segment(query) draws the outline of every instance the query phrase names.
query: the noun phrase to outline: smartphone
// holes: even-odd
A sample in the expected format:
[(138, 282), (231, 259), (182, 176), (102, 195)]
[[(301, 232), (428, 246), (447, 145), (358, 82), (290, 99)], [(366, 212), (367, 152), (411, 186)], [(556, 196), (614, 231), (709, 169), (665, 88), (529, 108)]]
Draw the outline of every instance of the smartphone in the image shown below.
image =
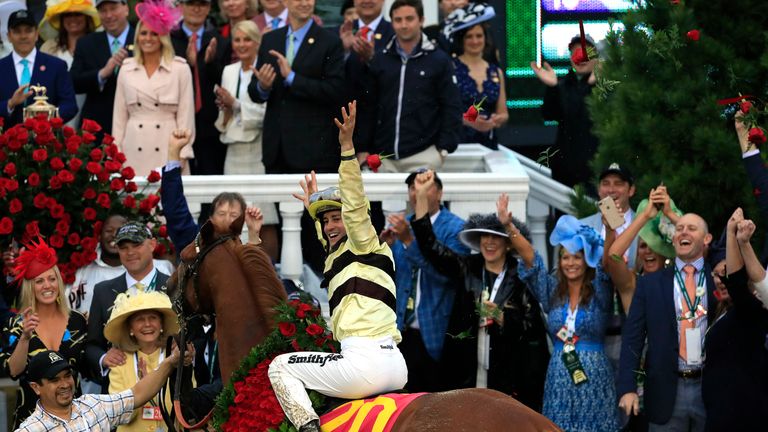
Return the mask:
[[(663, 208), (663, 204), (654, 204), (657, 210), (661, 211)], [(664, 182), (662, 180), (659, 185), (660, 186), (664, 186)]]
[(626, 222), (623, 217), (619, 212), (612, 197), (609, 196), (603, 199), (598, 202), (598, 206), (602, 214), (606, 220), (611, 229), (616, 229), (621, 226)]

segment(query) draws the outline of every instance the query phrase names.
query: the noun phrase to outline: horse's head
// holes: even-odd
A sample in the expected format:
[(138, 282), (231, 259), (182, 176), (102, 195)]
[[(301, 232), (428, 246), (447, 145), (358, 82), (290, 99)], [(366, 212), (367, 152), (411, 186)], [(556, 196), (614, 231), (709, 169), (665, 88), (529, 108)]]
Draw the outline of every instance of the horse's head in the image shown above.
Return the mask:
[(200, 279), (200, 273), (204, 265), (205, 257), (217, 247), (230, 241), (237, 242), (241, 233), (244, 222), (244, 213), (230, 224), (224, 232), (219, 232), (210, 220), (204, 223), (194, 241), (185, 247), (180, 254), (181, 261), (177, 270), (168, 281), (168, 294), (172, 299), (177, 313), (187, 316), (194, 313), (210, 314), (214, 312), (211, 300), (210, 286)]

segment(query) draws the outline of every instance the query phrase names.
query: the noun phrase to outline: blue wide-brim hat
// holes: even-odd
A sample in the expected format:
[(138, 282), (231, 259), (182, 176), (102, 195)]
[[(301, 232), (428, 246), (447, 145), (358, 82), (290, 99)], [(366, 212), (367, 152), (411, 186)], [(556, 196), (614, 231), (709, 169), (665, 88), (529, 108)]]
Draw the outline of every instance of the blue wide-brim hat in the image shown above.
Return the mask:
[(596, 268), (603, 255), (603, 241), (599, 234), (591, 227), (583, 224), (577, 219), (570, 215), (564, 215), (558, 220), (554, 229), (550, 236), (549, 241), (552, 246), (560, 245), (571, 253), (583, 252), (585, 260), (590, 267)]

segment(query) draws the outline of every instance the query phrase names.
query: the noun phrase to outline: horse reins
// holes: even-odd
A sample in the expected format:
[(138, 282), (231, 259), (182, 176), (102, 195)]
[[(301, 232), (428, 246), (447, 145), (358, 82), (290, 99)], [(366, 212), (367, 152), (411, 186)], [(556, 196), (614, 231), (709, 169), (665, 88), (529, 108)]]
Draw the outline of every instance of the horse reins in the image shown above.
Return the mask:
[(198, 284), (199, 268), (207, 254), (220, 245), (234, 238), (234, 235), (226, 235), (218, 238), (211, 244), (201, 250), (200, 245), (200, 233), (198, 233), (194, 240), (195, 250), (197, 254), (194, 260), (191, 264), (182, 263), (185, 267), (181, 277), (177, 282), (177, 291), (173, 303), (174, 308), (178, 310), (180, 323), (179, 344), (180, 353), (176, 379), (174, 386), (173, 408), (177, 418), (182, 427), (188, 429), (197, 429), (202, 427), (209, 421), (212, 416), (214, 409), (211, 409), (208, 413), (202, 420), (195, 424), (190, 425), (183, 416), (180, 403), (180, 398), (184, 357), (186, 346), (186, 329), (188, 321), (195, 317), (196, 313), (186, 317), (184, 310), (184, 289), (189, 280), (192, 279), (194, 291), (193, 291), (195, 303), (199, 309), (200, 288)]

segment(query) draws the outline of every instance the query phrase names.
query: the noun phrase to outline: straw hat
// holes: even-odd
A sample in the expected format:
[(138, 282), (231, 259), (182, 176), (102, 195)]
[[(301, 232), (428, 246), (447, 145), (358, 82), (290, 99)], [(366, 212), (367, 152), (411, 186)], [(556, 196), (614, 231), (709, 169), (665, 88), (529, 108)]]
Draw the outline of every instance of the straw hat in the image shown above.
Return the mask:
[(170, 299), (165, 293), (155, 291), (151, 292), (140, 292), (132, 296), (122, 293), (117, 296), (111, 315), (104, 329), (104, 336), (114, 345), (122, 349), (131, 351), (138, 349), (137, 343), (130, 337), (127, 322), (130, 317), (137, 312), (153, 310), (161, 314), (163, 318), (163, 336), (171, 336), (177, 334), (180, 330), (176, 314), (173, 310)]
[(91, 0), (48, 0), (46, 3), (47, 8), (44, 16), (39, 25), (39, 30), (41, 35), (44, 40), (48, 40), (57, 38), (61, 23), (61, 15), (65, 13), (81, 13), (92, 20), (94, 29), (98, 28), (101, 24), (98, 13)]

